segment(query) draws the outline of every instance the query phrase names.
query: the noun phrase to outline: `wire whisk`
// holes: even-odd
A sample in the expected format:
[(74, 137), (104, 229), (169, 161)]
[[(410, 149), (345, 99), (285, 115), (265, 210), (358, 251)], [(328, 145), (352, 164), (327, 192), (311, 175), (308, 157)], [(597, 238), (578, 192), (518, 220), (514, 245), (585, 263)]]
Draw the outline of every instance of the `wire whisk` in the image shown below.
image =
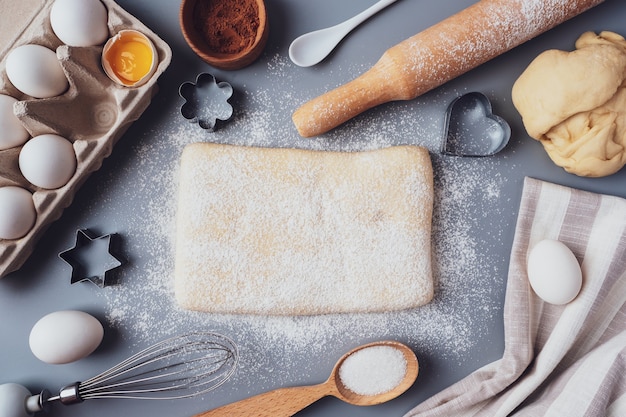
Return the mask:
[(52, 403), (75, 404), (86, 400), (112, 398), (159, 400), (180, 399), (199, 395), (215, 389), (228, 380), (236, 370), (238, 359), (238, 351), (233, 341), (225, 336), (210, 332), (194, 332), (170, 338), (150, 346), (100, 374), (82, 382), (77, 382), (61, 389), (58, 395), (52, 397), (46, 389), (39, 394), (31, 397), (27, 400), (27, 410), (31, 413), (45, 409)]

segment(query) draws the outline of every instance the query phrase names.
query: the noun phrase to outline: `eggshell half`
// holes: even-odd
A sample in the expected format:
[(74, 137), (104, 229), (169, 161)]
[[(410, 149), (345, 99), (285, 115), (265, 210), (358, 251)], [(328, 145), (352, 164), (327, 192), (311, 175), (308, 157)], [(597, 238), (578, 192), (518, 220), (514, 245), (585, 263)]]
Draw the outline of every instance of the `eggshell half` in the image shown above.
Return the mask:
[[(158, 53), (154, 44), (145, 34), (135, 30), (122, 30), (109, 39), (104, 46), (101, 61), (104, 71), (110, 79), (123, 86), (128, 87), (138, 87), (148, 82), (156, 70), (158, 62)], [(145, 66), (146, 70), (138, 79), (127, 79), (125, 73), (130, 70), (132, 71)], [(126, 47), (132, 44), (141, 45), (142, 54), (136, 54), (130, 50), (126, 50)]]
[(32, 328), (29, 339), (29, 343), (32, 353), (41, 361), (51, 364), (64, 364), (76, 361), (90, 355), (100, 344), (104, 335), (103, 325), (94, 317), (84, 312), (73, 310), (65, 310), (51, 313), (41, 318)]
[(582, 287), (582, 272), (577, 259), (570, 249), (564, 244), (557, 240), (547, 239), (539, 242), (529, 252), (527, 263), (527, 269), (529, 282), (536, 295), (546, 302), (557, 305), (563, 305), (572, 301), (579, 293)]

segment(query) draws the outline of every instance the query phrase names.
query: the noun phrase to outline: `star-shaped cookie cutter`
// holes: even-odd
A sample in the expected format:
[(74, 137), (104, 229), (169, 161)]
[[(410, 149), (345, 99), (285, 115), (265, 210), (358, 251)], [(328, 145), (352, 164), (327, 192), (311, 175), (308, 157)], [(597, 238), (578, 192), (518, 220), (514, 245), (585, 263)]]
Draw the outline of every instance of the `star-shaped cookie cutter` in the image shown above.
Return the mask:
[(122, 265), (125, 261), (113, 251), (113, 242), (117, 236), (116, 234), (106, 234), (101, 236), (95, 237), (86, 229), (79, 229), (76, 235), (76, 239), (74, 247), (59, 253), (59, 257), (67, 263), (72, 268), (71, 277), (71, 284), (79, 282), (87, 281), (91, 282), (101, 288), (105, 287), (112, 271)]

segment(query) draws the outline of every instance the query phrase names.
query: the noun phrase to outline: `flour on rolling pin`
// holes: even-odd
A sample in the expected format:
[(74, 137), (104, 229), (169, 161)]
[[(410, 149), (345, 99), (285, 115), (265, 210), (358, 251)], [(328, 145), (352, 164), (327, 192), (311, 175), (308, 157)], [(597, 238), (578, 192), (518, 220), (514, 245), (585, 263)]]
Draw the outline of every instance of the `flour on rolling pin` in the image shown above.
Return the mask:
[(389, 101), (413, 99), (523, 43), (600, 3), (604, 0), (481, 0), (475, 4), (387, 50), (371, 69), (354, 80), (306, 103), (294, 112), (292, 119), (299, 133), (306, 138), (327, 132), (370, 108)]
[(218, 313), (289, 315), (386, 311), (414, 308), (429, 302), (433, 295), (431, 264), (431, 225), (433, 198), (432, 169), (428, 152), (420, 146), (400, 146), (364, 152), (333, 152), (247, 147), (201, 143), (186, 146), (181, 159), (175, 266), (175, 290), (178, 303), (186, 309)]

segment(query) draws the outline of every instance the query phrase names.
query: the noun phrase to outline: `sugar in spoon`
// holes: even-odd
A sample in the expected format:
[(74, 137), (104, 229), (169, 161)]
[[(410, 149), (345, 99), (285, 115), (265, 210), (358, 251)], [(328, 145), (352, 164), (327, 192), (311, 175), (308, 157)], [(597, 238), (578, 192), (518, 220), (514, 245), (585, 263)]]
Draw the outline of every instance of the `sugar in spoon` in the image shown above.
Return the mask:
[(289, 56), (293, 63), (302, 67), (308, 67), (316, 64), (323, 60), (337, 45), (347, 34), (360, 24), (386, 7), (398, 0), (380, 0), (372, 6), (355, 16), (337, 25), (323, 29), (318, 30), (301, 35), (292, 42), (289, 48)]
[[(412, 350), (404, 344), (394, 341), (379, 341), (358, 347), (347, 353), (338, 360), (327, 380), (320, 384), (308, 386), (281, 388), (264, 393), (199, 414), (193, 417), (222, 417), (245, 416), (266, 417), (290, 417), (316, 401), (326, 396), (333, 396), (350, 404), (362, 406), (376, 405), (393, 399), (400, 395), (412, 386), (418, 374), (418, 361)], [(372, 355), (368, 355), (348, 364), (350, 357), (358, 353), (364, 353), (369, 350), (382, 348), (388, 351), (396, 349), (400, 357), (404, 359), (401, 372), (393, 365), (394, 361), (387, 358), (376, 365), (374, 370), (369, 369), (365, 372), (361, 373), (354, 367), (365, 366), (372, 361)], [(354, 376), (367, 385), (367, 379), (385, 379), (386, 375), (380, 375), (386, 372), (395, 375), (399, 375), (399, 379), (382, 391), (374, 391), (373, 388), (361, 386), (355, 389)], [(342, 377), (342, 367), (350, 367), (350, 378)]]

